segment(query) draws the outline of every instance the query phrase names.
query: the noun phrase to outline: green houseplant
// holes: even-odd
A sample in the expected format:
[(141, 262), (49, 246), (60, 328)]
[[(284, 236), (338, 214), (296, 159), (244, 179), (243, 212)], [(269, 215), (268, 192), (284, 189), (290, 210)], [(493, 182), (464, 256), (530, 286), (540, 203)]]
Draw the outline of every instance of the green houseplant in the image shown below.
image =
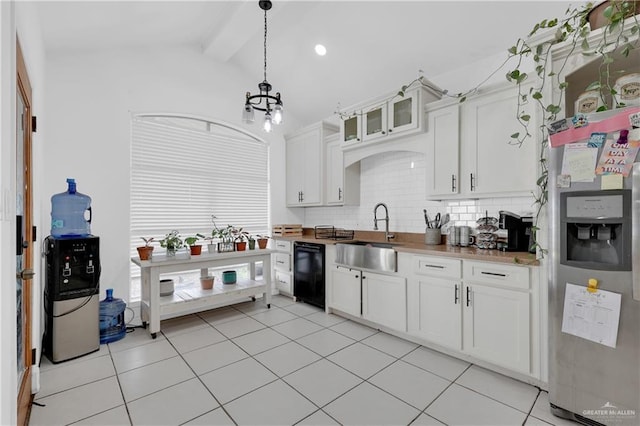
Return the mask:
[(266, 249), (268, 243), (269, 237), (270, 236), (262, 235), (256, 235), (258, 246), (261, 249)]
[(198, 233), (193, 236), (186, 237), (184, 240), (185, 244), (189, 246), (191, 256), (192, 255), (200, 255), (201, 253), (202, 246), (195, 243), (201, 238), (205, 238), (205, 236), (199, 233)]
[(173, 230), (165, 235), (165, 236), (160, 242), (161, 247), (166, 248), (167, 252), (167, 256), (175, 256), (177, 250), (183, 247), (184, 243), (180, 235), (178, 230)]
[(149, 244), (154, 241), (154, 237), (141, 237), (141, 239), (145, 242), (144, 246), (137, 247), (137, 249), (139, 256), (140, 260), (150, 260), (152, 256), (152, 253), (154, 249), (155, 248)]
[(246, 231), (241, 228), (232, 227), (231, 232), (235, 246), (236, 251), (242, 251), (246, 250), (247, 243), (249, 239), (250, 234)]

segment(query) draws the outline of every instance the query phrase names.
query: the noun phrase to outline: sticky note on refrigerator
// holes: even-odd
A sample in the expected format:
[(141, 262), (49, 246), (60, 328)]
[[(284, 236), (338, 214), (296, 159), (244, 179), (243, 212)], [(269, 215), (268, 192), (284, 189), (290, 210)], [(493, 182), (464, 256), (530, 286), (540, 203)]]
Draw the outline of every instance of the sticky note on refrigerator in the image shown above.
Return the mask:
[(610, 174), (608, 175), (602, 175), (601, 184), (601, 189), (606, 190), (623, 189), (623, 174)]

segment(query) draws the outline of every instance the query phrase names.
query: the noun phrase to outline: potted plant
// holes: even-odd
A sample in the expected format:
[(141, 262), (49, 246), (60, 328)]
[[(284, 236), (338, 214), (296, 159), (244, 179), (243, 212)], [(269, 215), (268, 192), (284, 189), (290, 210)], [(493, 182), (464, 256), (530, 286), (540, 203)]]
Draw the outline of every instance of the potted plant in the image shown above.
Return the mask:
[(261, 249), (266, 249), (268, 242), (269, 236), (263, 235), (256, 235), (257, 239), (258, 247)]
[(205, 241), (207, 241), (207, 248), (209, 253), (215, 253), (216, 251), (217, 245), (215, 241), (218, 237), (218, 230), (214, 228), (211, 233), (211, 235), (204, 238)]
[(152, 253), (154, 249), (155, 248), (149, 244), (154, 241), (154, 237), (141, 237), (141, 239), (145, 242), (144, 246), (137, 247), (137, 249), (139, 256), (140, 260), (150, 260), (152, 256)]
[(189, 247), (191, 255), (200, 255), (201, 253), (202, 246), (200, 244), (196, 244), (196, 240), (197, 241), (201, 238), (205, 238), (205, 236), (199, 233), (198, 233), (194, 236), (186, 237), (184, 241)]
[(217, 228), (215, 229), (216, 233), (220, 240), (218, 244), (218, 252), (230, 252), (235, 250), (234, 243), (234, 238), (233, 231), (234, 227), (232, 225), (228, 225), (224, 228), (219, 229)]
[(166, 248), (167, 252), (167, 256), (175, 256), (177, 250), (183, 247), (184, 243), (182, 239), (179, 234), (179, 230), (173, 230), (165, 235), (165, 236), (160, 242), (161, 247)]
[(254, 250), (256, 245), (256, 240), (252, 234), (248, 233), (245, 236), (247, 241), (249, 250)]
[(247, 231), (243, 231), (243, 228), (238, 228), (232, 227), (231, 232), (235, 246), (236, 251), (242, 251), (246, 250), (246, 247), (249, 234)]

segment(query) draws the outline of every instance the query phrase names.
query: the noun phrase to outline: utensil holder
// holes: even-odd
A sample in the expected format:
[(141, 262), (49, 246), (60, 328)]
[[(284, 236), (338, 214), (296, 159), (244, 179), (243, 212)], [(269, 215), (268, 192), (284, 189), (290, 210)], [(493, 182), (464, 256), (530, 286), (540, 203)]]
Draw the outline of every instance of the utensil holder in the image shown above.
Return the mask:
[(426, 228), (425, 231), (425, 244), (428, 245), (440, 245), (442, 241), (442, 237), (441, 230), (440, 228)]

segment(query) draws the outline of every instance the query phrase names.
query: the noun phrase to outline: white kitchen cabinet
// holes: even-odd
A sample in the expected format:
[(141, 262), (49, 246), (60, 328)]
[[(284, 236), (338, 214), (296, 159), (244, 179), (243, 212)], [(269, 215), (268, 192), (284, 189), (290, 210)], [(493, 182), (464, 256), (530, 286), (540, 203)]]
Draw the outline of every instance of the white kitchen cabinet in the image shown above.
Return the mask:
[[(429, 342), (516, 372), (532, 376), (539, 374), (539, 357), (533, 355), (537, 350), (539, 340), (536, 334), (540, 331), (533, 325), (538, 317), (536, 313), (538, 298), (531, 285), (531, 270), (527, 267), (430, 256), (402, 254), (398, 265), (405, 265), (397, 270), (408, 274), (408, 333)], [(403, 258), (412, 257), (410, 262)]]
[[(525, 132), (517, 120), (517, 87), (510, 84), (472, 97), (461, 103), (452, 104), (450, 100), (430, 104), (427, 109), (427, 160), (429, 165), (426, 180), (426, 199), (496, 197), (528, 195), (535, 190), (538, 171), (538, 144), (536, 131), (537, 113), (532, 100), (521, 112), (529, 113), (531, 134), (522, 145), (513, 144), (512, 134)], [(528, 93), (528, 86), (522, 90)]]
[(404, 277), (384, 275), (364, 271), (362, 274), (362, 318), (390, 328), (399, 331), (405, 332), (407, 328), (407, 304), (406, 280)]
[(456, 195), (460, 193), (460, 160), (459, 103), (436, 108), (427, 107), (426, 117), (427, 121), (427, 130), (426, 135), (427, 147), (426, 156), (432, 167), (427, 167), (427, 198), (434, 197)]
[(279, 239), (274, 239), (274, 248), (276, 251), (272, 256), (273, 273), (275, 288), (281, 293), (292, 296), (293, 294), (293, 281), (292, 260), (292, 245), (291, 241)]
[(408, 331), (412, 334), (429, 341), (458, 351), (462, 349), (462, 303), (461, 260), (438, 257), (403, 255), (403, 256), (411, 256), (412, 260), (406, 264), (406, 269), (411, 268), (408, 292)]
[(360, 193), (360, 163), (358, 162), (346, 168), (344, 167), (343, 154), (339, 135), (332, 135), (327, 138), (326, 147), (326, 168), (325, 199), (327, 205), (358, 205)]
[(337, 128), (326, 123), (320, 122), (285, 137), (286, 143), (286, 201), (288, 207), (309, 206), (315, 206), (322, 205), (324, 194), (325, 139), (328, 135), (337, 132)]
[(371, 143), (376, 143), (411, 134), (424, 131), (424, 104), (437, 100), (441, 97), (437, 92), (425, 87), (416, 87), (406, 91), (403, 96), (392, 94), (369, 101), (347, 109), (347, 111), (355, 111), (352, 115), (344, 119), (341, 126), (341, 141), (344, 149), (356, 148)]
[(330, 273), (328, 297), (327, 304), (329, 308), (333, 308), (343, 312), (357, 317), (361, 317), (361, 279), (362, 273), (361, 271), (335, 265), (331, 267)]
[(406, 284), (406, 278), (397, 276), (379, 274), (341, 266), (333, 265), (330, 273), (328, 297), (327, 304), (329, 308), (352, 315), (398, 331), (406, 332), (407, 322), (406, 318), (407, 312), (406, 305), (407, 301)]
[(463, 351), (473, 356), (513, 370), (529, 374), (531, 370), (531, 312), (530, 276), (528, 268), (508, 265), (500, 265), (469, 261), (465, 261), (463, 267), (464, 291), (463, 326)]
[[(530, 195), (531, 191), (535, 190), (538, 171), (537, 162), (538, 149), (535, 101), (531, 100), (519, 112), (517, 108), (518, 88), (510, 84), (495, 91), (478, 95), (461, 104), (461, 166), (462, 173), (460, 177), (461, 193), (474, 196), (482, 195), (497, 196)], [(518, 113), (525, 112), (531, 116), (531, 135), (520, 145), (514, 144), (511, 134), (525, 131), (517, 120)], [(528, 87), (522, 87), (523, 93), (528, 94)]]

